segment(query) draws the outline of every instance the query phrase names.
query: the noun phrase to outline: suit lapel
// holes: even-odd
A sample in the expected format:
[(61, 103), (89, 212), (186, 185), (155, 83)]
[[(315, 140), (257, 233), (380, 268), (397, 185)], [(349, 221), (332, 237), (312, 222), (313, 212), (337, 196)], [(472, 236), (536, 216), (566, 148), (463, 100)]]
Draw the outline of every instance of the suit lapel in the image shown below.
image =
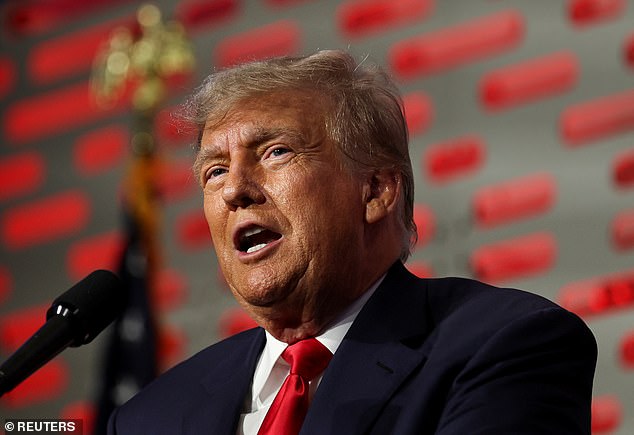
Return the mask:
[(383, 282), (362, 310), (339, 347), (326, 371), (307, 415), (301, 434), (346, 433), (365, 433), (385, 407), (390, 398), (411, 372), (422, 365), (426, 358), (426, 349), (422, 346), (429, 329), (426, 319), (426, 291), (422, 290), (419, 281), (399, 262), (392, 267)]
[[(193, 406), (183, 420), (183, 434), (231, 434), (236, 433), (238, 419), (242, 411), (259, 355), (265, 343), (264, 329), (258, 328), (245, 333), (243, 342), (232, 348), (223, 355), (223, 359), (219, 361), (212, 372), (202, 380), (201, 386), (206, 396)], [(214, 363), (209, 365), (214, 368)]]

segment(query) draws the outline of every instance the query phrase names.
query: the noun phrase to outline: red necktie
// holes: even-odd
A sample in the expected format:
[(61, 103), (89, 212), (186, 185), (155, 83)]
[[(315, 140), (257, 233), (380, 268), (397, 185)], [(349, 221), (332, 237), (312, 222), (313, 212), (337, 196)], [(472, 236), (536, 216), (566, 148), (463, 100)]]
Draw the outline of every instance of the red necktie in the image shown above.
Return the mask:
[(296, 343), (287, 347), (281, 355), (290, 365), (290, 373), (285, 380), (280, 390), (276, 396), (259, 430), (257, 435), (297, 435), (301, 427), (307, 412), (309, 403), (309, 381), (315, 378), (324, 371), (332, 356), (331, 352), (316, 339), (310, 338)]

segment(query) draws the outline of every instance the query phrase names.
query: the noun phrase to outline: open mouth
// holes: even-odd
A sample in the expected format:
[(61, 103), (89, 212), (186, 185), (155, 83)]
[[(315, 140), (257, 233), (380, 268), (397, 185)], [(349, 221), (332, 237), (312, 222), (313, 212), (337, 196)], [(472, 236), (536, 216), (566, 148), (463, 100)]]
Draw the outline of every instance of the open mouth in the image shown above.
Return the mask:
[(239, 251), (248, 254), (256, 252), (264, 248), (269, 244), (281, 238), (281, 234), (275, 232), (261, 227), (256, 226), (247, 228), (239, 233), (236, 242), (236, 246)]

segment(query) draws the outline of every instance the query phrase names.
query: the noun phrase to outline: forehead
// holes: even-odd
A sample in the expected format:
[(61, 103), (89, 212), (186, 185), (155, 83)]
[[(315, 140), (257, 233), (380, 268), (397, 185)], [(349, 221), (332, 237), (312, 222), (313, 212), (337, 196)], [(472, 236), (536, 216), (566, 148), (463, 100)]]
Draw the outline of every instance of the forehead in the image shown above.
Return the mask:
[(253, 96), (237, 100), (221, 113), (216, 113), (212, 111), (208, 117), (203, 129), (201, 138), (203, 143), (205, 138), (226, 134), (227, 130), (234, 129), (238, 126), (260, 132), (267, 130), (292, 129), (307, 135), (317, 129), (322, 130), (325, 125), (325, 117), (328, 105), (326, 98), (320, 96), (313, 92), (303, 91), (289, 91), (287, 92), (277, 92)]

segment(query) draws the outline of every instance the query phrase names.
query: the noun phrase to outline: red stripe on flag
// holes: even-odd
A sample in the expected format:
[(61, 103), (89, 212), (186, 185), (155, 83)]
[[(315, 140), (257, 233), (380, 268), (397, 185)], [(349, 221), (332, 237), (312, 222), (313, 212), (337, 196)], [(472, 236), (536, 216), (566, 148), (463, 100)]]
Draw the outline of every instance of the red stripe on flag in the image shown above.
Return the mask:
[(634, 209), (622, 211), (615, 216), (612, 222), (611, 226), (612, 242), (615, 247), (620, 250), (625, 250), (634, 248)]
[(571, 106), (562, 112), (559, 123), (562, 137), (568, 145), (575, 146), (627, 131), (634, 130), (634, 89), (599, 98)]
[(38, 84), (47, 84), (66, 77), (89, 71), (93, 65), (97, 53), (109, 39), (114, 29), (121, 26), (133, 28), (135, 23), (133, 18), (121, 19), (63, 36), (56, 39), (44, 41), (33, 49), (27, 57), (27, 70), (32, 80)]
[(129, 140), (129, 133), (127, 129), (122, 126), (113, 126), (90, 132), (78, 138), (75, 143), (73, 153), (73, 160), (76, 170), (81, 174), (86, 176), (99, 174), (112, 168), (122, 162), (128, 148)]
[(15, 351), (37, 331), (46, 322), (46, 312), (51, 305), (47, 304), (32, 306), (14, 311), (4, 315), (0, 320), (0, 347), (7, 353), (11, 353)]
[(623, 419), (623, 412), (622, 405), (618, 397), (614, 395), (601, 395), (603, 396), (594, 397), (591, 406), (591, 433), (595, 434), (606, 433), (611, 433), (620, 427)]
[(634, 150), (630, 150), (615, 156), (612, 167), (613, 181), (616, 186), (620, 188), (628, 188), (634, 186)]
[(0, 58), (0, 98), (2, 98), (8, 94), (12, 89), (15, 86), (16, 72), (14, 63), (8, 58)]
[(486, 146), (480, 137), (470, 135), (430, 145), (426, 150), (423, 157), (423, 165), (424, 171), (429, 179), (433, 182), (441, 183), (451, 181), (459, 177), (472, 173), (481, 167), (486, 157)]
[(625, 10), (626, 3), (625, 0), (568, 0), (568, 17), (574, 24), (581, 25), (590, 24), (599, 21), (614, 18), (622, 14)]
[(89, 83), (82, 83), (19, 101), (10, 106), (5, 113), (3, 119), (5, 134), (8, 139), (17, 143), (43, 138), (49, 135), (58, 133), (105, 117), (122, 108), (124, 103), (106, 110), (97, 106), (92, 98)]
[(434, 110), (433, 105), (429, 97), (425, 94), (421, 92), (414, 92), (403, 96), (403, 101), (404, 111), (408, 128), (410, 135), (419, 134), (426, 130), (431, 124), (434, 114)]
[(96, 269), (104, 269), (117, 272), (119, 260), (124, 247), (123, 237), (119, 231), (111, 231), (106, 233), (96, 235), (83, 239), (72, 244), (68, 250), (66, 258), (66, 264), (68, 276), (75, 281), (83, 278)]
[(389, 54), (389, 62), (393, 70), (401, 77), (407, 78), (431, 73), (457, 66), (505, 51), (519, 44), (525, 33), (524, 18), (518, 11), (508, 10), (450, 27), (398, 42), (391, 47)]
[(554, 265), (557, 254), (557, 246), (555, 238), (549, 233), (543, 232), (515, 238), (479, 247), (471, 255), (470, 262), (473, 273), (480, 280), (490, 282), (500, 282), (534, 275), (549, 269)]
[(359, 36), (393, 27), (418, 20), (423, 18), (430, 13), (434, 5), (434, 0), (355, 0), (345, 2), (338, 7), (337, 12), (337, 20), (341, 31), (348, 36)]
[(227, 38), (216, 47), (214, 58), (214, 63), (221, 67), (228, 67), (246, 61), (259, 60), (271, 57), (294, 54), (300, 48), (301, 30), (297, 23), (292, 21), (278, 21), (278, 22)]
[(211, 24), (224, 21), (234, 17), (240, 9), (240, 5), (237, 0), (194, 0), (190, 1), (181, 1), (178, 5), (175, 14), (177, 20), (189, 31), (198, 29), (208, 31)]
[(3, 215), (0, 224), (0, 232), (4, 245), (10, 249), (16, 249), (23, 248), (53, 240), (82, 231), (88, 223), (91, 215), (91, 205), (89, 199), (82, 191), (68, 191), (10, 209)]
[(33, 192), (41, 186), (45, 177), (46, 165), (43, 157), (38, 152), (27, 152), (20, 154), (11, 156), (0, 159), (0, 186), (2, 186), (2, 190), (0, 190), (0, 200), (3, 200)]
[(0, 400), (2, 404), (10, 408), (20, 408), (54, 400), (59, 398), (67, 389), (69, 384), (70, 376), (68, 365), (59, 356), (55, 359), (50, 361), (10, 392), (4, 395)]
[(480, 82), (480, 99), (482, 104), (490, 109), (499, 109), (524, 103), (571, 89), (576, 82), (579, 74), (579, 67), (577, 58), (572, 52), (560, 52), (501, 68), (486, 74)]
[(477, 225), (484, 227), (491, 227), (517, 220), (536, 216), (551, 209), (556, 199), (556, 181), (550, 173), (540, 173), (484, 187), (475, 192), (472, 203), (473, 214)]

